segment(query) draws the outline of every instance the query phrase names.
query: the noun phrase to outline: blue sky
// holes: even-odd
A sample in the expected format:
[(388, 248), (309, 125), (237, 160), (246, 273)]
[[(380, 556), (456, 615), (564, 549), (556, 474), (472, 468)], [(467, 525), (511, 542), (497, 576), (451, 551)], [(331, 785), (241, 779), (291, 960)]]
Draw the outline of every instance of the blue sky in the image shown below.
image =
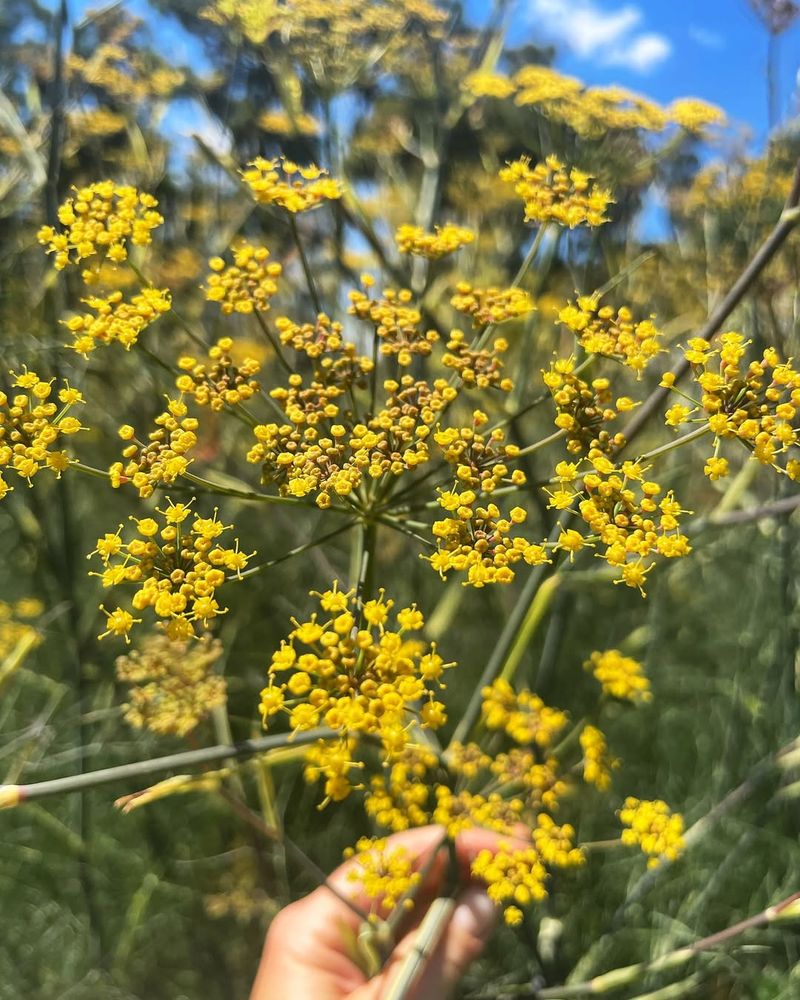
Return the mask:
[[(516, 0), (508, 40), (515, 44), (527, 39), (555, 42), (559, 52), (556, 66), (592, 84), (620, 83), (665, 103), (679, 96), (698, 96), (723, 107), (731, 119), (750, 127), (754, 146), (761, 146), (767, 135), (767, 105), (765, 75), (767, 35), (745, 0), (568, 0)], [(800, 64), (800, 20), (779, 38), (780, 110), (783, 123), (797, 115), (797, 75)], [(491, 6), (488, 0), (466, 0), (470, 15), (480, 20)]]

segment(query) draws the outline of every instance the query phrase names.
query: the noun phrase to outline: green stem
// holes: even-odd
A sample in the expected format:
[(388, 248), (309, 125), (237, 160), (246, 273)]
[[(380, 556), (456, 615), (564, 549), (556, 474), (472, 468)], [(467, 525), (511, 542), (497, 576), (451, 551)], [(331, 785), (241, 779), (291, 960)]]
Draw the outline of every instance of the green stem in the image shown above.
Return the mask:
[(427, 966), (449, 923), (456, 905), (455, 899), (451, 897), (438, 897), (432, 902), (415, 935), (414, 946), (386, 993), (386, 1000), (402, 1000), (408, 996), (410, 991)]
[(528, 455), (566, 436), (566, 430), (558, 430), (552, 434), (522, 449), (518, 452), (517, 457)]
[(76, 460), (71, 460), (69, 467), (89, 475), (106, 480), (109, 480), (109, 473), (105, 471), (84, 464)]
[(331, 738), (332, 732), (327, 729), (316, 729), (294, 734), (278, 734), (240, 742), (230, 745), (217, 745), (156, 758), (25, 785), (0, 785), (0, 807), (11, 807), (30, 801), (59, 794), (76, 792), (117, 781), (124, 780), (186, 767), (194, 767), (223, 761), (229, 758), (248, 756), (283, 747), (307, 745), (321, 739)]
[(690, 945), (674, 950), (651, 962), (643, 962), (609, 971), (584, 982), (542, 989), (531, 994), (538, 1000), (571, 1000), (578, 997), (603, 995), (633, 983), (645, 976), (678, 968), (705, 951), (715, 949), (742, 933), (766, 926), (777, 921), (799, 918), (798, 905), (800, 893), (795, 893), (776, 904), (721, 931), (701, 939)]
[(619, 271), (602, 286), (596, 290), (595, 295), (601, 297), (605, 295), (641, 266), (657, 256), (656, 251), (650, 250), (642, 253), (631, 262)]
[[(217, 484), (189, 472), (184, 472), (181, 478), (210, 492), (225, 496), (235, 497), (240, 499), (298, 507), (313, 507), (318, 510), (317, 505), (302, 498), (286, 497), (278, 495), (264, 494), (253, 491), (240, 489)], [(332, 505), (329, 510), (339, 513), (351, 514), (347, 509)]]
[(291, 232), (299, 254), (309, 293), (317, 315), (323, 312), (321, 302), (307, 256), (304, 249), (295, 217), (293, 213), (288, 213)]
[(612, 839), (581, 843), (576, 846), (584, 852), (589, 851), (603, 850), (612, 849), (625, 846), (620, 838)]
[(640, 456), (638, 461), (646, 461), (660, 456), (689, 442), (697, 439), (711, 432), (708, 424), (704, 425), (668, 443)]
[(510, 682), (513, 678), (521, 660), (551, 603), (562, 578), (556, 574), (543, 581), (529, 607), (526, 615), (510, 649), (499, 675), (503, 679)]
[(254, 309), (254, 314), (259, 325), (264, 335), (274, 350), (276, 358), (280, 364), (289, 375), (293, 374), (294, 370), (284, 355), (280, 342), (272, 332), (258, 309)]
[[(375, 518), (375, 521), (385, 525), (415, 540), (426, 548), (436, 548), (435, 543), (430, 539), (418, 534), (405, 525), (408, 523), (385, 515), (380, 515)], [(409, 522), (427, 528), (430, 526), (421, 523), (423, 522)]]
[(241, 579), (255, 575), (316, 547), (351, 529), (358, 522), (351, 521), (319, 537), (292, 549), (280, 556), (266, 562), (245, 570), (238, 576), (228, 577), (232, 580)]
[(377, 525), (373, 519), (361, 521), (361, 529), (357, 536), (351, 566), (351, 580), (355, 580), (356, 598), (357, 604), (362, 604), (372, 596), (374, 585), (375, 551), (377, 532)]

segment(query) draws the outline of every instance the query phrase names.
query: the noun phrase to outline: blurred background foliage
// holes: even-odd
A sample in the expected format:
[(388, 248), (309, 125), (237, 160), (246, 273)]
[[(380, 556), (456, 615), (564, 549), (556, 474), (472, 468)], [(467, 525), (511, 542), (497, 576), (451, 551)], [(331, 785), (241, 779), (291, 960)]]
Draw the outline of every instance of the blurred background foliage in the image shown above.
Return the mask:
[[(79, 292), (49, 267), (34, 234), (73, 186), (109, 176), (155, 193), (166, 221), (147, 266), (153, 282), (169, 286), (181, 314), (212, 338), (228, 333), (270, 363), (249, 317), (219, 317), (198, 290), (208, 260), (241, 234), (263, 239), (285, 270), (279, 309), (303, 317), (309, 306), (291, 235), (279, 217), (257, 209), (239, 190), (236, 168), (257, 154), (320, 162), (349, 184), (345, 199), (302, 220), (322, 298), (341, 314), (363, 268), (415, 289), (435, 323), (453, 323), (447, 302), (454, 282), (508, 283), (528, 247), (518, 205), (503, 191), (496, 172), (508, 159), (552, 153), (595, 173), (617, 198), (611, 223), (594, 232), (571, 232), (550, 248), (547, 267), (527, 280), (540, 304), (508, 362), (524, 389), (555, 350), (571, 349), (553, 324), (552, 307), (625, 271), (622, 287), (631, 303), (658, 320), (673, 345), (697, 329), (775, 223), (788, 190), (799, 143), (778, 129), (766, 149), (750, 156), (733, 133), (658, 128), (660, 109), (630, 94), (582, 119), (557, 99), (525, 100), (521, 72), (553, 64), (550, 48), (503, 46), (506, 4), (497, 2), (481, 28), (467, 24), (456, 5), (413, 0), (328, 4), (220, 0), (203, 9), (193, 0), (153, 0), (144, 19), (119, 2), (75, 20), (31, 0), (7, 0), (0, 11), (0, 361), (3, 371), (23, 365), (77, 381), (92, 404), (91, 431), (80, 436), (79, 451), (105, 467), (118, 457), (117, 424), (148, 425), (161, 408), (171, 378), (136, 352), (96, 352), (87, 363), (64, 349), (57, 321)], [(797, 738), (798, 528), (796, 515), (737, 521), (736, 512), (784, 498), (787, 481), (744, 463), (729, 483), (709, 483), (682, 450), (669, 458), (665, 479), (703, 515), (717, 508), (731, 524), (697, 523), (692, 556), (654, 574), (648, 599), (578, 571), (557, 589), (548, 617), (525, 651), (521, 674), (547, 701), (580, 716), (593, 697), (580, 665), (593, 649), (617, 646), (646, 662), (655, 699), (608, 724), (628, 792), (665, 799), (708, 830), (670, 870), (645, 877), (643, 861), (610, 852), (555, 880), (550, 898), (519, 932), (503, 930), (463, 986), (464, 997), (508, 996), (655, 957), (752, 914), (798, 889), (798, 775), (775, 765), (775, 753)], [(214, 795), (174, 796), (126, 816), (113, 809), (113, 797), (136, 789), (124, 784), (0, 813), (0, 999), (246, 997), (270, 913), (314, 882)], [(99, 589), (84, 560), (98, 535), (128, 518), (132, 500), (77, 475), (14, 490), (0, 510), (0, 780), (31, 782), (226, 740), (225, 717), (217, 711), (183, 739), (133, 729), (122, 719), (126, 693), (113, 670), (119, 644), (97, 644)], [(240, 739), (260, 732), (257, 706), (268, 659), (310, 590), (348, 571), (349, 547), (341, 538), (233, 589), (219, 632), (232, 735)], [(464, 704), (513, 602), (515, 588), (462, 589), (458, 581), (443, 587), (399, 533), (380, 538), (381, 562), (403, 566), (393, 583), (397, 601), (416, 600), (429, 612), (429, 635), (462, 664), (449, 695)], [(797, 934), (773, 928), (697, 961), (677, 976), (647, 978), (613, 995), (774, 1000), (800, 996)], [(241, 772), (249, 800), (258, 803), (259, 781), (273, 780), (285, 830), (326, 870), (354, 838), (349, 805), (315, 813), (316, 796), (291, 761), (268, 775), (251, 766)], [(738, 308), (733, 325), (762, 347), (798, 354), (798, 240), (794, 236)], [(324, 514), (229, 500), (224, 514), (267, 560), (325, 530)], [(476, 230), (476, 243), (426, 277), (390, 249), (396, 225), (451, 220)], [(219, 472), (246, 479), (240, 426), (211, 414), (202, 427), (202, 459)], [(152, 355), (174, 357), (185, 336), (170, 313), (147, 334)], [(586, 801), (579, 823), (582, 841), (608, 837), (605, 811)], [(537, 411), (511, 433), (526, 442), (549, 432), (551, 414)], [(550, 474), (536, 454), (526, 470), (534, 483)], [(480, 92), (498, 80), (512, 90), (505, 98)], [(740, 786), (735, 808), (708, 813)], [(665, 439), (657, 426), (641, 438), (646, 445)], [(641, 210), (657, 202), (662, 207), (656, 224)]]

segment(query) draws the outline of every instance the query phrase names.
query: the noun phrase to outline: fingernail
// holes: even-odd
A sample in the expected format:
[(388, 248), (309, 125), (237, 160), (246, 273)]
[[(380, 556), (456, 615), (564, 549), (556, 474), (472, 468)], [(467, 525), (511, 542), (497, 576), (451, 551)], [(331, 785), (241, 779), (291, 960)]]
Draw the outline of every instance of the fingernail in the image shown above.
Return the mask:
[(487, 936), (493, 928), (497, 917), (497, 909), (484, 891), (476, 887), (470, 887), (464, 891), (453, 913), (452, 922), (461, 930), (478, 938)]

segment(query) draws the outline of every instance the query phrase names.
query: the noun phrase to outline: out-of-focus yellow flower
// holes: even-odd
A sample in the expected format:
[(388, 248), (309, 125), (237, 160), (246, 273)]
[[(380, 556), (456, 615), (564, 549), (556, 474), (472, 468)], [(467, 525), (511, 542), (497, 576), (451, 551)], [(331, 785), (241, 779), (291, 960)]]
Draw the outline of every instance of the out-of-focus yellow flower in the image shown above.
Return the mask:
[(462, 88), (474, 97), (491, 97), (501, 99), (508, 97), (515, 92), (516, 87), (514, 82), (502, 74), (478, 71), (467, 75), (462, 83)]
[(627, 845), (638, 845), (648, 858), (648, 868), (656, 867), (663, 861), (675, 861), (682, 853), (685, 845), (683, 837), (684, 825), (683, 817), (677, 813), (672, 813), (667, 804), (660, 800), (640, 800), (634, 797), (627, 797), (618, 815), (625, 828), (622, 833), (622, 842)]
[(116, 659), (116, 674), (118, 681), (129, 684), (128, 701), (123, 707), (125, 720), (137, 729), (145, 728), (159, 734), (172, 734), (182, 737), (188, 734), (216, 707), (226, 702), (226, 683), (224, 677), (212, 672), (223, 651), (220, 642), (207, 636), (198, 641), (172, 641), (164, 634), (154, 634), (145, 639), (140, 648)]
[(394, 237), (400, 253), (424, 257), (430, 259), (438, 259), (459, 249), (473, 242), (476, 236), (472, 230), (448, 223), (441, 227), (435, 227), (434, 233), (426, 233), (422, 227), (408, 224), (399, 226)]
[(641, 663), (631, 657), (624, 656), (619, 650), (612, 649), (601, 652), (597, 650), (591, 654), (590, 658), (584, 665), (586, 669), (591, 671), (602, 687), (603, 693), (611, 697), (636, 703), (651, 701), (652, 696), (649, 681), (643, 670)]

